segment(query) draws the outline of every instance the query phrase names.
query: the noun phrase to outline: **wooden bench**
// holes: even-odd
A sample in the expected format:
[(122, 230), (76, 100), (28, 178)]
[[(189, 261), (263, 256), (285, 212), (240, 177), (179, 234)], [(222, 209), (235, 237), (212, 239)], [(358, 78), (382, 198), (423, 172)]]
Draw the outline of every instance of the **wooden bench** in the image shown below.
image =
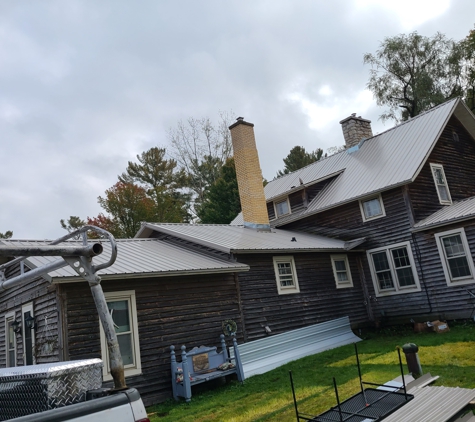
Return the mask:
[(195, 385), (232, 374), (236, 374), (238, 379), (241, 383), (244, 381), (244, 374), (236, 339), (233, 335), (233, 357), (229, 356), (223, 333), (220, 337), (222, 351), (218, 353), (216, 347), (196, 347), (187, 353), (185, 345), (181, 346), (181, 362), (177, 362), (175, 352), (175, 347), (170, 345), (171, 353), (171, 367), (173, 396), (175, 400), (179, 400), (179, 397), (183, 397), (188, 402), (192, 399), (191, 387)]
[(348, 317), (344, 317), (338, 319), (329, 321), (274, 335), (241, 344), (239, 347), (244, 373), (246, 377), (267, 372), (288, 362), (295, 360), (327, 350), (341, 346), (361, 341), (351, 330), (350, 322)]

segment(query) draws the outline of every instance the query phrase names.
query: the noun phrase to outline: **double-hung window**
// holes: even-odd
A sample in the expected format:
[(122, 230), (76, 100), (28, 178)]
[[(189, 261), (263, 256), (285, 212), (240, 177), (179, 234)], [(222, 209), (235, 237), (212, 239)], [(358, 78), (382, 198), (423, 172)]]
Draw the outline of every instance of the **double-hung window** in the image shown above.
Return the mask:
[(16, 334), (14, 330), (15, 314), (16, 313), (12, 312), (5, 315), (5, 334), (6, 356), (6, 367), (12, 367), (16, 366)]
[[(112, 318), (119, 345), (120, 350), (123, 361), (125, 376), (136, 375), (141, 373), (141, 364), (138, 333), (137, 313), (136, 308), (135, 291), (123, 291), (119, 292), (106, 292), (105, 294), (108, 310)], [(102, 358), (104, 362), (103, 374), (105, 380), (111, 380), (109, 361), (109, 354), (105, 335), (100, 325)]]
[(440, 204), (447, 205), (452, 204), (451, 196), (444, 172), (443, 166), (439, 164), (432, 164), (431, 162), (430, 166), (439, 199)]
[(440, 233), (435, 234), (435, 236), (445, 275), (446, 281), (449, 286), (466, 284), (475, 282), (474, 278), (475, 270), (473, 261), (465, 234), (464, 228), (461, 228)]
[(385, 211), (381, 195), (379, 194), (376, 196), (364, 199), (359, 201), (362, 217), (364, 222), (379, 218), (385, 216)]
[(337, 288), (344, 288), (353, 287), (353, 284), (350, 270), (348, 262), (347, 255), (331, 255), (331, 259), (333, 271)]
[(275, 274), (276, 278), (278, 293), (280, 294), (284, 294), (299, 293), (299, 288), (297, 274), (294, 259), (292, 256), (280, 256), (273, 258)]
[(286, 215), (290, 213), (290, 207), (289, 203), (288, 198), (278, 201), (274, 202), (275, 208), (275, 213), (276, 217), (280, 217), (284, 215)]
[(408, 293), (415, 291), (420, 291), (420, 285), (409, 241), (381, 248), (379, 248), (367, 251), (367, 255), (372, 275), (373, 282), (377, 296), (381, 296)]

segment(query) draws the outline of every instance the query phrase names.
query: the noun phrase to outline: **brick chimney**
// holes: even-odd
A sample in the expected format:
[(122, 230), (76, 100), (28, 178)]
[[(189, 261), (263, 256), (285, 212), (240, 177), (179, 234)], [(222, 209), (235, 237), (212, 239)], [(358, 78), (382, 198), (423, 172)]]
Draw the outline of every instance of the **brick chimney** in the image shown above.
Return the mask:
[(369, 138), (373, 136), (371, 126), (371, 121), (361, 118), (361, 116), (356, 117), (356, 113), (353, 114), (340, 122), (345, 140), (346, 148), (348, 149), (359, 144), (363, 139)]
[(243, 217), (245, 226), (258, 229), (270, 230), (267, 208), (264, 192), (262, 173), (259, 162), (258, 152), (256, 146), (255, 138), (253, 129), (254, 125), (245, 121), (240, 116), (235, 123), (229, 127), (231, 134), (238, 185)]

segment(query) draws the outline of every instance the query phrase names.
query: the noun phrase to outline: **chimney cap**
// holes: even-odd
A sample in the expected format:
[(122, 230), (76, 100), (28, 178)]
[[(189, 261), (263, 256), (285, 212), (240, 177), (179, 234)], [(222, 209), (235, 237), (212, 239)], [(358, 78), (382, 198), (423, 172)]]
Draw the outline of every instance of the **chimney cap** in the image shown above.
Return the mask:
[(229, 127), (230, 130), (239, 125), (242, 124), (249, 126), (254, 127), (254, 124), (252, 123), (246, 122), (244, 119), (244, 117), (237, 117), (236, 122), (234, 123), (230, 126)]
[(356, 117), (356, 113), (352, 113), (350, 116), (340, 121), (339, 123), (342, 124), (350, 120), (357, 120), (369, 123), (371, 123), (371, 120), (369, 120), (365, 119), (360, 116)]

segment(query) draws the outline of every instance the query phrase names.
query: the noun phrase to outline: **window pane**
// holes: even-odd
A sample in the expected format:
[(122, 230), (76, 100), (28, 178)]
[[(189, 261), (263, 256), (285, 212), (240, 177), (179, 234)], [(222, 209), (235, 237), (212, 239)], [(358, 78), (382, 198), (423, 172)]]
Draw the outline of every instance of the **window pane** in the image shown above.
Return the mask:
[(289, 212), (289, 209), (287, 200), (283, 201), (278, 203), (276, 203), (276, 206), (277, 216), (279, 216), (290, 213)]
[(345, 262), (344, 260), (335, 260), (334, 263), (335, 267), (337, 271), (346, 271), (346, 267)]
[(445, 179), (444, 181), (443, 173), (441, 168), (434, 168), (434, 174), (437, 184), (441, 184), (439, 185), (445, 184)]
[(387, 259), (386, 252), (382, 251), (384, 252), (373, 253), (372, 256), (376, 272), (377, 271), (389, 270), (389, 263)]
[(120, 301), (108, 302), (108, 307), (114, 323), (116, 333), (127, 332), (131, 331), (130, 324), (128, 304), (128, 300), (122, 300)]
[(440, 198), (442, 201), (450, 201), (450, 197), (449, 196), (447, 187), (442, 185), (438, 185), (438, 189)]
[(374, 198), (374, 199), (367, 201), (363, 202), (364, 213), (367, 219), (382, 214), (382, 210), (379, 198)]
[(339, 282), (344, 282), (348, 281), (348, 276), (346, 272), (337, 272), (337, 277)]
[(282, 287), (289, 286), (293, 286), (294, 284), (292, 270), (291, 263), (289, 262), (287, 263), (277, 263), (277, 265), (279, 276), (279, 280)]
[(410, 262), (407, 251), (406, 247), (402, 247), (404, 248), (393, 249), (392, 252), (393, 257), (396, 268), (410, 266)]
[(457, 235), (452, 236), (443, 238), (443, 242), (446, 253), (446, 256), (449, 258), (462, 255), (465, 256), (465, 253), (461, 238), (461, 236), (457, 234)]
[(405, 267), (407, 268), (396, 269), (396, 272), (398, 280), (400, 286), (410, 286), (415, 285), (415, 282), (413, 274), (412, 269), (411, 267)]
[(465, 256), (462, 257), (452, 258), (448, 260), (449, 267), (451, 275), (452, 278), (465, 277), (469, 276), (471, 275), (469, 267), (467, 260)]
[(124, 366), (125, 365), (130, 365), (134, 364), (133, 355), (132, 339), (132, 335), (130, 334), (120, 334), (117, 336), (120, 350), (122, 357)]
[(377, 273), (378, 280), (380, 287), (381, 290), (394, 288), (393, 280), (392, 279), (391, 272), (389, 271), (385, 271), (383, 272)]

